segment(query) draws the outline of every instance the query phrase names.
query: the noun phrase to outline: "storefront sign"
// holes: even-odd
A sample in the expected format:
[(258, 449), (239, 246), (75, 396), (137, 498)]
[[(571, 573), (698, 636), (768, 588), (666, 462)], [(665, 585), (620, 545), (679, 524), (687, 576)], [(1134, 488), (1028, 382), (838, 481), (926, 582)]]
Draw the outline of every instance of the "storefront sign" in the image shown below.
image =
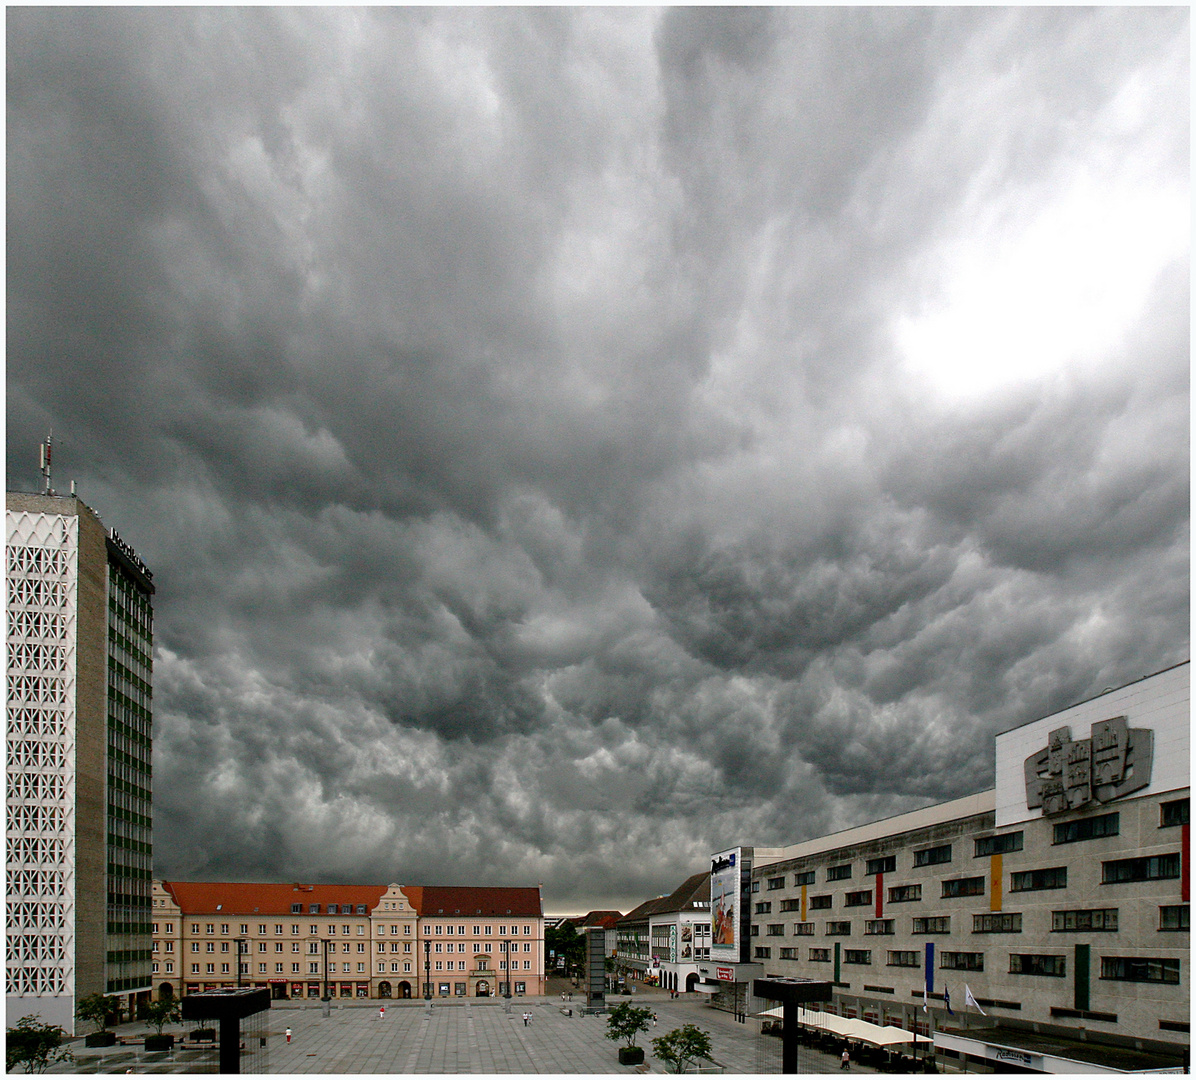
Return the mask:
[(716, 978), (720, 981), (731, 982), (735, 982), (735, 973), (733, 968), (727, 967), (716, 967)]
[(1032, 1062), (1032, 1055), (1024, 1052), (1003, 1048), (989, 1048), (995, 1050), (991, 1056), (996, 1060), (1007, 1062), (1029, 1068)]

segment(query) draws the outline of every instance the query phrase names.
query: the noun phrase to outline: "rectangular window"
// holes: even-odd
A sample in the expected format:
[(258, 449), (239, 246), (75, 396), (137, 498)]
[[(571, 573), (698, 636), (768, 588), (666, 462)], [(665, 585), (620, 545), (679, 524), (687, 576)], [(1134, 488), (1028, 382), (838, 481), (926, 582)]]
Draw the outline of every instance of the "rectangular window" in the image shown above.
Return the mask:
[(828, 867), (826, 877), (826, 881), (846, 880), (851, 878), (852, 874), (851, 863)]
[(754, 957), (757, 959), (767, 959), (771, 958), (771, 948), (757, 946), (754, 950)]
[(1189, 798), (1162, 803), (1160, 807), (1160, 827), (1167, 827), (1184, 825), (1189, 823)]
[(192, 963), (190, 967), (191, 967), (191, 973), (198, 974), (199, 972), (199, 963)]
[(1053, 843), (1057, 845), (1082, 841), (1109, 836), (1119, 836), (1119, 813), (1115, 812), (1097, 816), (1083, 818), (1072, 821), (1055, 824), (1053, 828)]
[(916, 951), (906, 951), (889, 951), (888, 954), (887, 966), (915, 968), (920, 967), (919, 953)]
[(302, 903), (291, 903), (291, 914), (298, 914), (302, 913)]
[(335, 904), (328, 904), (327, 909), (327, 914), (332, 915), (339, 914), (339, 905)]
[(896, 871), (896, 858), (893, 854), (888, 856), (878, 857), (866, 861), (866, 874), (871, 875), (879, 873), (891, 873)]
[(1118, 931), (1119, 908), (1105, 909), (1061, 910), (1052, 912), (1052, 930), (1057, 932), (1078, 931), (1086, 932), (1095, 931)]
[(952, 846), (948, 844), (914, 851), (914, 866), (919, 867), (949, 863), (952, 859)]
[(810, 948), (809, 953), (809, 960), (812, 962), (830, 962), (831, 956), (831, 950), (826, 948)]
[(846, 949), (843, 953), (843, 962), (847, 964), (871, 965), (871, 950), (862, 950)]
[(1066, 962), (1064, 956), (1054, 955), (1022, 954), (1011, 954), (1009, 972), (1015, 974), (1044, 976), (1065, 977), (1066, 973)]
[(977, 952), (942, 952), (941, 957), (941, 968), (951, 970), (984, 971), (984, 954)]
[(815, 923), (811, 922), (793, 923), (793, 933), (797, 936), (812, 936), (815, 931)]
[(1190, 912), (1189, 905), (1162, 906), (1159, 909), (1160, 915), (1159, 930), (1164, 931), (1188, 931), (1190, 927)]
[(785, 888), (785, 877), (767, 878), (767, 887), (769, 891), (772, 891)]
[(1023, 831), (1016, 831), (1011, 833), (974, 839), (976, 857), (982, 857), (1018, 851), (1023, 850)]
[(214, 924), (208, 923), (206, 926), (206, 934), (213, 934), (215, 930)]
[(966, 878), (946, 880), (942, 882), (942, 898), (973, 896), (983, 895), (985, 891), (985, 876), (977, 876)]
[(309, 914), (318, 914), (320, 911), (320, 904), (316, 903), (314, 904), (309, 904), (308, 911)]
[(850, 892), (845, 895), (844, 907), (861, 906), (870, 906), (872, 903), (872, 890), (864, 890), (860, 891)]
[(832, 907), (832, 897), (829, 895), (822, 895), (809, 898), (809, 907), (814, 910), (829, 909)]
[(915, 934), (931, 934), (950, 933), (950, 916), (945, 916), (935, 917), (913, 918), (911, 932)]
[(768, 924), (766, 932), (768, 936), (784, 936), (784, 924)]
[(794, 881), (794, 886), (799, 887), (802, 885), (811, 885), (816, 883), (816, 871), (812, 870), (795, 874)]
[(779, 951), (779, 959), (800, 960), (799, 949), (791, 947), (781, 947)]
[(1181, 862), (1179, 853), (1160, 855), (1102, 862), (1102, 884), (1171, 879), (1180, 878)]
[(780, 901), (780, 912), (789, 912), (800, 911), (801, 905), (800, 899), (788, 899)]
[(848, 919), (847, 921), (828, 921), (826, 924), (826, 929), (825, 933), (829, 936), (850, 936), (851, 932), (851, 923)]
[(207, 963), (205, 966), (205, 973), (214, 974), (215, 972), (215, 968), (214, 963)]
[(1011, 892), (1059, 889), (1067, 887), (1067, 868), (1063, 866), (1015, 872), (1011, 873)]
[(1179, 959), (1159, 958), (1146, 959), (1115, 957), (1101, 957), (1101, 978), (1109, 980), (1176, 984), (1180, 983), (1180, 963)]
[(771, 913), (771, 902), (759, 902), (755, 904), (755, 914), (764, 914)]
[(894, 919), (874, 919), (865, 921), (865, 935), (892, 935), (894, 932)]
[(889, 887), (888, 894), (889, 903), (896, 903), (914, 901), (920, 901), (922, 897), (922, 884), (913, 884)]
[(973, 915), (973, 933), (1022, 933), (1022, 913), (987, 913)]

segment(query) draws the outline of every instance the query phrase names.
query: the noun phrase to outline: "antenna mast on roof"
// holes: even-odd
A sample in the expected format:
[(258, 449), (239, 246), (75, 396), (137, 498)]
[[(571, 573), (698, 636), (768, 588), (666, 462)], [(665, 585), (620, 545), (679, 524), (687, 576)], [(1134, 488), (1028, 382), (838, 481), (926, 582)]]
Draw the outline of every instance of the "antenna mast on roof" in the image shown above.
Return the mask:
[(52, 436), (52, 429), (50, 429), (46, 442), (40, 445), (40, 469), (43, 479), (43, 494), (49, 495), (53, 494), (51, 482)]

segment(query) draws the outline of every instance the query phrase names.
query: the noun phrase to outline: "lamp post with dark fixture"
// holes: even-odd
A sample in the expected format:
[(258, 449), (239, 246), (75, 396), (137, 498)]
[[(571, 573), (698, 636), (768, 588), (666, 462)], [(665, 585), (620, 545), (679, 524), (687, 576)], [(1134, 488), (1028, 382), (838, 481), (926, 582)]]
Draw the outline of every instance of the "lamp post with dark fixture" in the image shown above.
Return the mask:
[(430, 941), (425, 939), (424, 943), (425, 953), (425, 974), (424, 999), (430, 1001), (432, 997), (432, 986), (430, 976)]
[(508, 939), (504, 941), (504, 949), (506, 956), (506, 974), (505, 991), (504, 996), (508, 999), (512, 998), (511, 989), (511, 941)]
[(236, 984), (238, 988), (242, 987), (242, 963), (241, 958), (244, 951), (245, 938), (237, 938), (233, 939), (236, 946), (237, 980)]

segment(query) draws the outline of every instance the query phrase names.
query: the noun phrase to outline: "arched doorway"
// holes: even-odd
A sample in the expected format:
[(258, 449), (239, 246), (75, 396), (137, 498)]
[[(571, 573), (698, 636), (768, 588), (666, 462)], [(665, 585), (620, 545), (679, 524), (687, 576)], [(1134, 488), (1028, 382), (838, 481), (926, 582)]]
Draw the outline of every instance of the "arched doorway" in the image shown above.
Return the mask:
[(409, 982), (403, 980), (398, 987), (398, 998), (408, 999), (411, 998), (411, 986)]
[(159, 1000), (171, 1000), (174, 995), (173, 985), (167, 982), (160, 985), (159, 992)]
[(483, 980), (477, 983), (476, 996), (479, 997), (486, 997), (490, 996), (490, 991), (488, 983)]
[(392, 995), (392, 989), (391, 984), (387, 981), (381, 981), (378, 986), (378, 994), (379, 998), (390, 998)]
[(698, 981), (698, 976), (696, 973), (692, 973), (687, 976), (685, 989), (687, 993), (693, 992), (694, 988)]

